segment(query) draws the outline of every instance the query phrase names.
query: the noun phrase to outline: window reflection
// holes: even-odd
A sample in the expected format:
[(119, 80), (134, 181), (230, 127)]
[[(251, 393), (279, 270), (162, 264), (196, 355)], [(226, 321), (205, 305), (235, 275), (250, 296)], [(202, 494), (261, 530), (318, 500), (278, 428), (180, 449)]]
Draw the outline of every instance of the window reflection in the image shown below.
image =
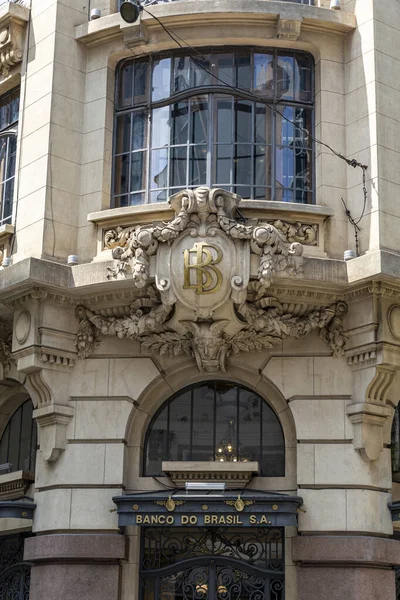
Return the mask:
[(252, 391), (229, 382), (219, 381), (213, 381), (187, 388), (165, 403), (153, 419), (149, 427), (145, 443), (144, 464), (144, 475), (162, 475), (162, 460), (183, 461), (218, 461), (223, 462), (258, 461), (261, 474), (265, 476), (284, 476), (285, 466), (284, 438), (278, 418), (268, 404)]
[[(219, 54), (207, 51), (193, 58), (180, 52), (169, 56), (142, 58), (125, 62), (119, 72), (119, 88), (116, 121), (116, 134), (114, 172), (114, 201), (117, 206), (147, 202), (166, 201), (169, 196), (183, 189), (202, 185), (222, 187), (245, 198), (306, 203), (312, 202), (313, 182), (313, 149), (311, 141), (313, 118), (312, 61), (308, 54), (278, 50), (256, 51), (241, 49)], [(240, 96), (241, 89), (259, 97), (259, 101)], [(235, 94), (228, 86), (234, 86), (239, 90)]]

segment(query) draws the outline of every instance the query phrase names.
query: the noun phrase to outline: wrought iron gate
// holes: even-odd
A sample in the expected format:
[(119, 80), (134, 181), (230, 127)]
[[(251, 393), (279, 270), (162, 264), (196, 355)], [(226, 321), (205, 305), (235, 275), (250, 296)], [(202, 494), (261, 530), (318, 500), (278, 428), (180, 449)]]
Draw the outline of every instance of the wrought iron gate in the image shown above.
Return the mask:
[(0, 537), (0, 600), (29, 600), (30, 576), (30, 568), (28, 564), (23, 562), (23, 553), (25, 536), (21, 535), (8, 536)]
[(141, 581), (141, 600), (284, 600), (284, 530), (280, 528), (266, 528), (233, 532), (225, 529), (209, 528), (200, 528), (185, 532), (179, 532), (175, 529), (144, 528), (142, 532)]

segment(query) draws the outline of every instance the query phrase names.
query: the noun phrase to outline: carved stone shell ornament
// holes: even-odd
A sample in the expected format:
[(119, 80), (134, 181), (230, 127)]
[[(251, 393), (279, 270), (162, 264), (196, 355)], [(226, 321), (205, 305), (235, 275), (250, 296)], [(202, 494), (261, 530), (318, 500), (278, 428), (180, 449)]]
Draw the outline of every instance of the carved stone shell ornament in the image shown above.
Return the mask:
[(315, 226), (298, 224), (293, 225), (277, 220), (272, 223), (260, 221), (239, 222), (234, 216), (241, 198), (224, 190), (202, 187), (180, 192), (168, 200), (176, 215), (170, 222), (113, 229), (105, 233), (105, 245), (112, 250), (116, 265), (108, 271), (108, 279), (131, 279), (136, 290), (144, 290), (131, 306), (92, 311), (82, 305), (76, 309), (80, 321), (76, 344), (79, 359), (87, 357), (100, 342), (103, 335), (113, 335), (138, 340), (147, 351), (172, 356), (184, 354), (195, 358), (199, 370), (211, 373), (226, 370), (226, 361), (233, 353), (258, 351), (280, 344), (284, 337), (300, 338), (316, 328), (336, 355), (343, 354), (346, 338), (343, 331), (342, 319), (348, 308), (343, 301), (325, 307), (281, 302), (267, 293), (274, 277), (278, 272), (296, 278), (302, 274), (303, 247), (299, 239), (310, 245), (317, 243)]

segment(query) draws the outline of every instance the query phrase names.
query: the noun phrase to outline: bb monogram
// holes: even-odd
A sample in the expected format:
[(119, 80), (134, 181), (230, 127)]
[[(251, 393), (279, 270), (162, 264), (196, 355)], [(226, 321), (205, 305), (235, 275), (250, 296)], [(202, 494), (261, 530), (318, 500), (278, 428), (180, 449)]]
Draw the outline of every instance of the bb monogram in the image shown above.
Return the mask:
[[(214, 245), (203, 242), (197, 242), (192, 249), (184, 251), (184, 282), (183, 289), (195, 289), (197, 295), (211, 294), (216, 292), (221, 288), (222, 282), (222, 273), (215, 265), (221, 262), (223, 255), (221, 249)], [(194, 284), (191, 275), (193, 270), (194, 276)]]

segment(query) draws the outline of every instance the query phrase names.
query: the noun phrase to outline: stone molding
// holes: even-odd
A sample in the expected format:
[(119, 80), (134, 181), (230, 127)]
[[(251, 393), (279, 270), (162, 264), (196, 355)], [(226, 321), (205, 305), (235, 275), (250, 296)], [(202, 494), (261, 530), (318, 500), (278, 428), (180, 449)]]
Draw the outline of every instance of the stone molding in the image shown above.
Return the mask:
[(292, 558), (294, 562), (306, 565), (328, 565), (332, 566), (339, 565), (351, 565), (377, 567), (391, 567), (400, 565), (400, 541), (375, 537), (361, 536), (307, 536), (303, 535), (292, 539)]
[(67, 562), (71, 561), (78, 562), (112, 562), (125, 558), (125, 540), (124, 536), (116, 534), (61, 534), (45, 535), (29, 538), (25, 541), (24, 556), (24, 560), (35, 563), (40, 562)]
[(169, 477), (177, 487), (184, 488), (186, 481), (226, 482), (228, 488), (233, 489), (242, 488), (249, 483), (254, 475), (258, 475), (259, 471), (259, 467), (258, 462), (227, 462), (223, 463), (206, 461), (162, 461), (162, 469)]
[[(105, 241), (117, 262), (113, 268), (108, 267), (110, 279), (131, 279), (133, 288), (144, 291), (131, 305), (93, 311), (84, 306), (77, 307), (76, 313), (79, 323), (76, 346), (79, 359), (87, 358), (99, 344), (103, 335), (112, 335), (139, 341), (147, 351), (173, 356), (184, 354), (194, 357), (200, 371), (211, 373), (226, 370), (226, 360), (230, 355), (245, 351), (258, 351), (279, 345), (285, 337), (300, 338), (316, 328), (335, 355), (343, 355), (346, 338), (343, 331), (342, 317), (347, 313), (347, 305), (342, 301), (326, 306), (282, 302), (267, 293), (276, 274), (284, 271), (288, 277), (298, 277), (302, 271), (303, 245), (291, 240), (299, 238), (311, 240), (315, 230), (300, 225), (297, 229), (279, 220), (272, 224), (257, 220), (241, 223), (233, 217), (241, 198), (224, 190), (202, 187), (195, 190), (186, 190), (171, 197), (169, 201), (176, 215), (170, 222), (139, 225), (109, 230)], [(150, 260), (156, 260), (155, 286), (150, 275)], [(196, 270), (197, 284), (193, 284), (189, 272)], [(190, 263), (192, 253), (196, 254), (197, 263)], [(204, 280), (208, 286), (215, 284), (211, 290), (203, 289)]]
[(277, 38), (286, 40), (295, 41), (299, 39), (301, 32), (302, 19), (286, 19), (279, 16), (277, 24)]
[(5, 78), (9, 77), (10, 72), (17, 64), (22, 62), (24, 45), (24, 37), (26, 25), (29, 18), (29, 9), (14, 3), (9, 3), (7, 12), (0, 12), (0, 67), (1, 75)]

